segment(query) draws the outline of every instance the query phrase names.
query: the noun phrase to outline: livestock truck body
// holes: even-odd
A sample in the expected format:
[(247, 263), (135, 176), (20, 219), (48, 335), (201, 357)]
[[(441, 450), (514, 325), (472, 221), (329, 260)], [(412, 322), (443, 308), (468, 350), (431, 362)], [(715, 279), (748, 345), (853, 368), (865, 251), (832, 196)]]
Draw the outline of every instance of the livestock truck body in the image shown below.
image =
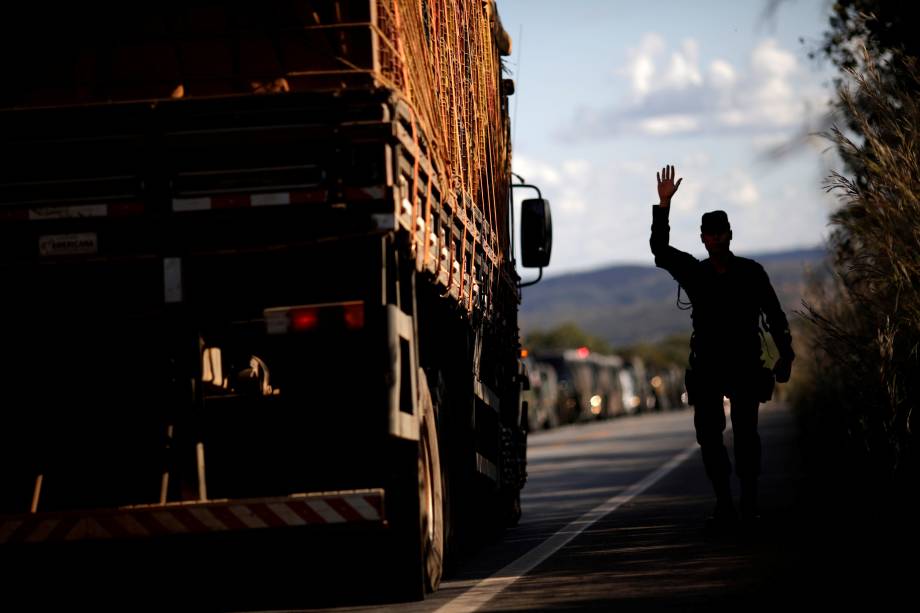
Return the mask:
[[(393, 581), (411, 598), (437, 588), (445, 556), (464, 537), (516, 522), (526, 471), (526, 418), (521, 411), (522, 369), (517, 320), (520, 292), (513, 260), (506, 80), (501, 79), (499, 55), (509, 46), (491, 2), (368, 1), (255, 3), (167, 3), (136, 23), (88, 8), (80, 23), (95, 30), (86, 40), (47, 25), (36, 11), (21, 18), (46, 30), (38, 43), (22, 32), (5, 45), (25, 45), (35, 56), (27, 67), (15, 66), (21, 86), (0, 99), (0, 137), (10, 160), (0, 171), (1, 368), (7, 376), (0, 429), (0, 547), (13, 548), (82, 540), (189, 539), (209, 533), (301, 533), (334, 525), (377, 526), (393, 545)], [(523, 210), (527, 259), (545, 265), (549, 259), (548, 203), (535, 199)], [(465, 49), (456, 79), (442, 73), (455, 47)], [(434, 60), (413, 61), (425, 50)]]

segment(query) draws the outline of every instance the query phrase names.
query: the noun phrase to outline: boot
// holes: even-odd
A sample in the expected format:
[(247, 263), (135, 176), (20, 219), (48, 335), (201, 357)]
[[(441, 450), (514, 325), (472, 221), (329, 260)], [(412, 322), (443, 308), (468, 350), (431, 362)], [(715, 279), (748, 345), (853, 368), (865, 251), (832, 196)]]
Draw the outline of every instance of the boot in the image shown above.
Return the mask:
[(738, 518), (732, 499), (731, 490), (727, 479), (715, 484), (716, 496), (716, 505), (712, 515), (706, 520), (706, 531), (712, 534), (721, 534), (732, 530), (736, 527)]

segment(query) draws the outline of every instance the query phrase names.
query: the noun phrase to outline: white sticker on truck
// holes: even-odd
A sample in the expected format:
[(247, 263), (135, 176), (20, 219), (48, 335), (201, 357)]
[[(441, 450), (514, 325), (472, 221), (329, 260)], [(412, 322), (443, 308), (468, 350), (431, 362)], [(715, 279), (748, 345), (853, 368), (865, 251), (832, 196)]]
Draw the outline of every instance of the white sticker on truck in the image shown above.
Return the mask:
[(85, 255), (98, 253), (98, 239), (96, 233), (80, 233), (76, 234), (47, 235), (39, 237), (39, 253), (43, 256), (72, 255)]

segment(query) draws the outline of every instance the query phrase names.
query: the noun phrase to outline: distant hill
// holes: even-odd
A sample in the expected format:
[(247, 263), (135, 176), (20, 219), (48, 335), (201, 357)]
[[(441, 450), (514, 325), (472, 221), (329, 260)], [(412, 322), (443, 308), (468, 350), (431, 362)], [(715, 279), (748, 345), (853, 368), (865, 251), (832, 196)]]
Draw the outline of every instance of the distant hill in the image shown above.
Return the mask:
[[(689, 311), (681, 311), (676, 306), (677, 284), (666, 271), (651, 266), (623, 265), (564, 275), (547, 279), (523, 290), (521, 325), (524, 335), (529, 330), (545, 330), (567, 322), (574, 322), (587, 332), (606, 340), (616, 347), (643, 341), (656, 341), (671, 334), (690, 332)], [(756, 260), (764, 266), (790, 320), (794, 310), (800, 310), (807, 270), (822, 272), (826, 251), (822, 248), (753, 255), (739, 254)]]

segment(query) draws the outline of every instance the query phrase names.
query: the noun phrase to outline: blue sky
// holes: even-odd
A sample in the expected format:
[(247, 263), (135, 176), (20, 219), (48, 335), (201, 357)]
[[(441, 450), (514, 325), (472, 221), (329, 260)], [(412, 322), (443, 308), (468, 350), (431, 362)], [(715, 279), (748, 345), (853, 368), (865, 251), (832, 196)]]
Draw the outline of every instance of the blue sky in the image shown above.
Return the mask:
[[(552, 204), (554, 220), (553, 260), (547, 276), (619, 263), (653, 263), (648, 248), (649, 206), (657, 201), (655, 173), (663, 164), (674, 164), (683, 181), (672, 205), (672, 244), (703, 256), (698, 229), (700, 215), (707, 210), (726, 209), (734, 230), (733, 250), (742, 255), (818, 245), (826, 238), (833, 199), (824, 193), (823, 179), (837, 164), (825, 140), (800, 136), (816, 130), (832, 95), (833, 66), (807, 58), (826, 28), (828, 5), (824, 0), (784, 0), (771, 15), (765, 11), (769, 0), (628, 2), (616, 0), (497, 0), (500, 17), (515, 44), (507, 65), (517, 85), (512, 106), (514, 170), (540, 187)], [(803, 144), (778, 160), (768, 154), (775, 146), (798, 141)]]

